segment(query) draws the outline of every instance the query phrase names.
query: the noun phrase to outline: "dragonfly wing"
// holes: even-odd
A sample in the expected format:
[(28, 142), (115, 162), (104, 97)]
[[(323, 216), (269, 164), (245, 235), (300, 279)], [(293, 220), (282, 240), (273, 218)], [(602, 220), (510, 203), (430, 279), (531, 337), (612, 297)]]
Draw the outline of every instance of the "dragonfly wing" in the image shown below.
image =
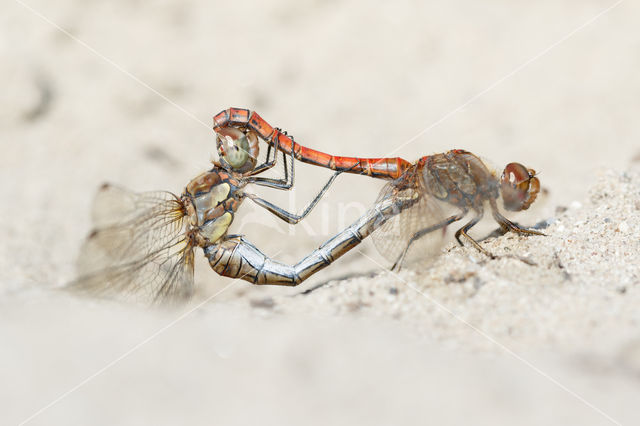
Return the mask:
[(163, 191), (153, 191), (138, 193), (117, 185), (105, 183), (98, 190), (93, 200), (91, 213), (93, 226), (96, 228), (103, 228), (110, 225), (123, 223), (129, 220), (139, 217), (141, 212), (146, 211), (154, 210), (160, 213), (175, 208), (174, 201), (179, 202), (178, 197), (171, 192)]
[(93, 214), (96, 227), (88, 236), (82, 248), (78, 261), (79, 278), (70, 284), (71, 289), (89, 293), (159, 301), (164, 300), (189, 298), (193, 290), (193, 247), (185, 235), (183, 205), (178, 197), (168, 192), (135, 193), (122, 188), (109, 185), (101, 188), (94, 202)]
[(437, 227), (446, 216), (439, 201), (425, 193), (412, 188), (398, 190), (395, 182), (389, 182), (382, 190), (378, 198), (377, 203), (389, 197), (404, 198), (408, 199), (417, 198), (417, 202), (390, 219), (372, 234), (374, 244), (379, 253), (391, 262), (396, 262), (404, 252), (412, 237), (419, 231), (434, 228), (431, 232), (416, 240), (412, 243), (405, 259), (409, 261), (416, 260), (424, 261), (435, 257), (443, 243), (445, 227)]

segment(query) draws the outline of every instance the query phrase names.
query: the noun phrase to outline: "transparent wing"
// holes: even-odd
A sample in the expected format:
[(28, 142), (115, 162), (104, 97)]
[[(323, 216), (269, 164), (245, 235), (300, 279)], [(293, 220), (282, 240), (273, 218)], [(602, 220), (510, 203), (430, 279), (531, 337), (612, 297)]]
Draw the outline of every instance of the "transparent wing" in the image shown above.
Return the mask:
[(169, 301), (188, 298), (193, 292), (193, 246), (185, 234), (184, 219), (185, 215), (182, 203), (178, 197), (168, 192), (135, 193), (113, 185), (103, 185), (95, 198), (92, 217), (97, 228), (90, 233), (82, 247), (77, 266), (79, 277), (69, 285), (71, 289), (93, 294), (124, 297), (138, 300)]
[(432, 228), (433, 230), (411, 244), (404, 262), (417, 260), (424, 261), (434, 258), (442, 246), (446, 228), (437, 226), (445, 219), (446, 215), (439, 201), (425, 192), (420, 192), (414, 188), (398, 190), (395, 182), (389, 182), (382, 189), (376, 201), (378, 203), (390, 197), (410, 199), (417, 196), (418, 201), (414, 204), (390, 219), (372, 234), (374, 244), (379, 253), (391, 262), (396, 262), (407, 247), (411, 238), (416, 232)]
[(156, 191), (137, 193), (116, 185), (105, 183), (98, 190), (93, 201), (92, 208), (92, 219), (94, 228), (100, 228), (115, 224), (122, 223), (140, 216), (141, 212), (151, 209), (160, 213), (173, 210), (176, 205), (174, 202), (180, 203), (179, 198), (170, 192), (162, 191)]

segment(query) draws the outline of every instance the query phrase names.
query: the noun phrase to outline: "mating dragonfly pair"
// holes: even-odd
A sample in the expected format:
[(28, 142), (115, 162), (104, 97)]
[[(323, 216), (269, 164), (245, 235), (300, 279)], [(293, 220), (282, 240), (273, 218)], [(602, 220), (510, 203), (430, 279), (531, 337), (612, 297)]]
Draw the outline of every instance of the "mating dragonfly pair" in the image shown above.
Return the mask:
[[(122, 293), (159, 301), (187, 298), (193, 293), (194, 250), (201, 247), (211, 266), (218, 274), (259, 284), (295, 286), (327, 266), (371, 235), (378, 250), (393, 262), (393, 268), (399, 268), (408, 252), (430, 235), (442, 235), (447, 226), (473, 213), (471, 220), (454, 233), (458, 243), (462, 236), (480, 251), (493, 257), (467, 233), (482, 217), (487, 203), (494, 218), (504, 231), (540, 235), (538, 231), (523, 228), (505, 218), (499, 211), (497, 201), (501, 196), (505, 210), (516, 211), (526, 210), (535, 200), (541, 187), (534, 171), (518, 163), (509, 163), (499, 177), (472, 153), (460, 150), (425, 156), (412, 164), (401, 158), (365, 158), (333, 156), (299, 145), (285, 132), (271, 126), (256, 113), (245, 109), (230, 108), (213, 117), (219, 161), (213, 163), (213, 168), (190, 181), (180, 197), (169, 192), (134, 193), (109, 184), (102, 185), (94, 203), (95, 230), (90, 233), (81, 251), (79, 262), (79, 277), (71, 287), (97, 294)], [(268, 257), (241, 235), (229, 234), (228, 230), (242, 202), (249, 199), (286, 222), (296, 224), (310, 213), (340, 173), (354, 173), (387, 180), (373, 207), (355, 222), (294, 265), (284, 264)], [(251, 184), (284, 190), (294, 187), (295, 160), (336, 171), (301, 214), (291, 213), (244, 189)], [(283, 178), (259, 176), (276, 165), (280, 156), (284, 165)], [(259, 164), (260, 140), (267, 144), (266, 158)]]

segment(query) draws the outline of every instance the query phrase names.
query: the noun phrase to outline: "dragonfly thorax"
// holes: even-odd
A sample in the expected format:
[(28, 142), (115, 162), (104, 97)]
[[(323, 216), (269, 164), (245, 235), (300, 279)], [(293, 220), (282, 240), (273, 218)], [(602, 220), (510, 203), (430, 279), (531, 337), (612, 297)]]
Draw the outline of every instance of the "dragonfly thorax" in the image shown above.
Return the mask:
[(239, 182), (224, 171), (218, 169), (214, 169), (198, 176), (187, 185), (183, 196), (187, 201), (187, 212), (190, 227), (197, 235), (202, 244), (213, 244), (226, 234), (241, 201), (238, 190)]
[(422, 159), (422, 179), (427, 192), (439, 200), (464, 209), (481, 209), (485, 201), (499, 198), (497, 177), (488, 169), (478, 157), (469, 152), (461, 150), (453, 150), (445, 153), (428, 156)]

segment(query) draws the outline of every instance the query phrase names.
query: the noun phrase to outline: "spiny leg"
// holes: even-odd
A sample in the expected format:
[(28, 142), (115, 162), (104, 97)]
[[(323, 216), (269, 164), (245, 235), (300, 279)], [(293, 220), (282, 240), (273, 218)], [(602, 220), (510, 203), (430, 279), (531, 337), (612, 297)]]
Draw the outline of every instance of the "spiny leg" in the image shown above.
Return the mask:
[(499, 211), (495, 200), (491, 200), (490, 206), (492, 210), (492, 214), (494, 218), (505, 232), (510, 231), (522, 234), (531, 235), (539, 235), (546, 236), (546, 234), (535, 230), (524, 228), (512, 222), (502, 215)]
[(392, 266), (391, 270), (399, 271), (401, 267), (405, 257), (413, 243), (424, 236), (432, 232), (445, 227), (449, 225), (454, 222), (461, 220), (468, 212), (467, 210), (463, 210), (463, 211), (455, 215), (453, 215), (442, 221), (436, 224), (415, 232), (409, 240), (400, 256), (396, 260)]
[(348, 172), (356, 166), (354, 166), (350, 169), (337, 171), (333, 174), (314, 198), (305, 208), (300, 215), (289, 212), (282, 208), (262, 198), (250, 193), (244, 193), (245, 196), (253, 201), (260, 206), (266, 209), (281, 219), (291, 224), (296, 224), (306, 217), (314, 208), (327, 191), (337, 177), (344, 172)]
[[(265, 162), (257, 166), (251, 171), (246, 176), (253, 176), (261, 173), (265, 171), (270, 169), (276, 165), (277, 161), (277, 157), (279, 150), (280, 143), (279, 134), (282, 133), (286, 136), (288, 136), (286, 131), (283, 132), (280, 128), (275, 128), (274, 131), (270, 137), (271, 141), (267, 141), (267, 153)], [(287, 170), (286, 155), (284, 151), (280, 151), (282, 152), (283, 161), (285, 162), (285, 182), (287, 179)], [(269, 160), (270, 153), (273, 148), (274, 155), (273, 159)], [(291, 141), (291, 146), (293, 150), (294, 141), (293, 137), (290, 137)], [(293, 160), (293, 154), (292, 157)]]
[[(523, 228), (517, 224), (512, 222), (499, 213), (498, 209), (494, 201), (491, 205), (492, 210), (494, 219), (498, 222), (500, 226), (505, 233), (509, 231), (515, 232), (520, 234), (529, 235), (536, 235), (545, 236), (547, 235), (536, 230), (529, 229)], [(536, 265), (536, 263), (526, 258), (516, 255), (506, 255), (506, 257), (512, 257), (517, 259), (529, 265)]]
[(270, 160), (270, 157), (272, 149), (272, 145), (268, 143), (266, 157), (265, 161), (261, 164), (255, 167), (254, 169), (247, 173), (247, 176), (252, 176), (261, 173), (274, 167), (277, 163), (277, 155), (278, 151), (277, 148), (279, 142), (275, 140), (274, 145), (274, 152), (273, 159)]
[(290, 169), (287, 168), (287, 160), (283, 152), (283, 156), (285, 165), (285, 174), (284, 178), (275, 179), (277, 178), (255, 177), (253, 176), (245, 178), (245, 182), (258, 185), (281, 190), (290, 190), (293, 186), (295, 176), (293, 159), (291, 163)]
[(475, 216), (466, 224), (455, 233), (455, 237), (458, 243), (462, 246), (465, 246), (460, 239), (461, 235), (465, 237), (477, 250), (489, 257), (493, 259), (496, 257), (481, 246), (481, 245), (470, 236), (468, 235), (468, 231), (480, 221), (483, 216), (483, 211), (478, 211), (476, 216)]
[(524, 228), (512, 222), (503, 216), (498, 212), (494, 210), (493, 215), (494, 219), (499, 223), (503, 230), (510, 231), (522, 234), (529, 235), (538, 235), (545, 236), (547, 235), (539, 231), (530, 229)]
[[(246, 183), (253, 183), (257, 185), (283, 190), (288, 190), (293, 186), (295, 177), (295, 170), (294, 163), (295, 159), (293, 149), (294, 140), (291, 136), (291, 152), (289, 162), (290, 160), (290, 171), (287, 166), (287, 157), (285, 152), (281, 151), (284, 163), (284, 169), (285, 175), (284, 179), (279, 179), (259, 177), (253, 177), (252, 175), (256, 174), (255, 168), (250, 177), (245, 178)], [(274, 151), (274, 157), (277, 157), (278, 152), (277, 147), (278, 141), (277, 143), (278, 137), (273, 145), (277, 148)], [(264, 169), (259, 172), (265, 171), (267, 169)]]
[(312, 201), (307, 205), (300, 215), (289, 212), (278, 206), (268, 201), (253, 194), (245, 193), (245, 196), (250, 199), (258, 205), (264, 208), (276, 216), (290, 224), (296, 224), (307, 216), (313, 209), (324, 195), (334, 181), (342, 172), (338, 171), (333, 174), (323, 187), (316, 195)]

